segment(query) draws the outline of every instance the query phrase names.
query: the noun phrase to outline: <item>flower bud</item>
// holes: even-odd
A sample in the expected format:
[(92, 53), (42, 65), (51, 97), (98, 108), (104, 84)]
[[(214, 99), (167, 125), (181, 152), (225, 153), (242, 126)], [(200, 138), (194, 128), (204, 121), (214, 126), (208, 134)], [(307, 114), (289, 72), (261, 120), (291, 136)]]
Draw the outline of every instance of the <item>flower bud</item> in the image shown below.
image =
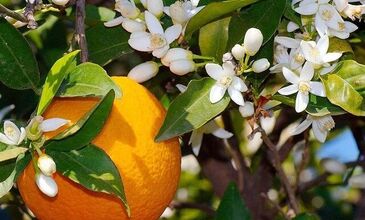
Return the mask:
[(170, 5), (169, 9), (169, 13), (174, 23), (175, 24), (179, 24), (183, 25), (184, 24), (189, 20), (189, 16), (185, 8), (184, 7), (185, 2), (177, 1), (176, 2), (171, 5)]
[(295, 31), (295, 30), (299, 29), (299, 26), (295, 23), (291, 21), (290, 21), (287, 26), (287, 32), (290, 32), (288, 33)]
[(126, 18), (134, 19), (138, 17), (140, 13), (140, 10), (136, 7), (134, 3), (127, 0), (119, 0), (121, 1), (117, 1), (115, 5), (115, 10), (121, 13), (122, 16)]
[(169, 49), (165, 56), (161, 58), (161, 60), (162, 64), (166, 66), (170, 66), (170, 64), (172, 61), (181, 60), (192, 60), (193, 56), (193, 53), (190, 51), (180, 48), (171, 48), (173, 49)]
[(322, 160), (321, 159), (321, 163), (324, 169), (328, 172), (334, 174), (343, 174), (346, 170), (346, 166), (342, 163), (334, 159), (328, 158), (326, 158)]
[[(64, 6), (70, 1), (68, 0), (52, 0), (52, 3), (60, 6)], [(36, 1), (32, 0), (30, 0), (34, 2)]]
[(254, 113), (254, 106), (252, 102), (245, 102), (245, 105), (239, 107), (239, 112), (241, 113), (242, 117), (246, 118), (247, 117), (251, 117)]
[(231, 49), (232, 54), (236, 60), (240, 60), (244, 58), (245, 52), (245, 50), (243, 46), (238, 44), (236, 44), (232, 49), (232, 51)]
[(228, 52), (224, 54), (223, 53), (222, 62), (224, 63), (230, 61), (234, 60), (233, 59), (233, 57), (232, 53)]
[(191, 60), (187, 60), (182, 59), (184, 60), (177, 60), (170, 63), (170, 71), (175, 74), (181, 76), (187, 74), (187, 73), (195, 71), (195, 63)]
[(28, 139), (33, 141), (37, 140), (41, 137), (43, 133), (40, 127), (42, 122), (43, 122), (43, 117), (39, 116), (35, 116), (30, 122), (26, 128), (26, 132), (27, 136)]
[(265, 71), (270, 67), (270, 63), (269, 62), (266, 58), (262, 58), (262, 59), (257, 60), (252, 64), (252, 68), (253, 72), (258, 73), (264, 72)]
[(51, 157), (46, 154), (42, 154), (38, 159), (37, 164), (42, 173), (47, 176), (52, 176), (56, 171), (56, 165), (54, 161)]
[(263, 36), (260, 30), (256, 28), (251, 28), (247, 30), (247, 31), (244, 38), (244, 42), (243, 45), (245, 49), (245, 52), (250, 56), (254, 56), (258, 51), (262, 45), (263, 41)]
[(146, 1), (147, 5), (147, 10), (158, 18), (160, 18), (163, 14), (163, 1), (161, 0), (148, 0)]
[(159, 70), (159, 66), (156, 62), (150, 61), (143, 63), (136, 66), (133, 69), (132, 68), (128, 74), (128, 77), (136, 81), (136, 82), (141, 83), (146, 81), (152, 78), (157, 74)]
[(122, 24), (122, 27), (127, 31), (131, 33), (136, 32), (142, 32), (146, 30), (146, 26), (145, 23), (139, 22), (135, 20), (127, 19), (126, 18)]
[(52, 177), (47, 176), (41, 173), (37, 173), (39, 174), (36, 174), (36, 180), (35, 178), (36, 184), (41, 192), (49, 197), (54, 197), (56, 196), (58, 192), (58, 188), (57, 184)]

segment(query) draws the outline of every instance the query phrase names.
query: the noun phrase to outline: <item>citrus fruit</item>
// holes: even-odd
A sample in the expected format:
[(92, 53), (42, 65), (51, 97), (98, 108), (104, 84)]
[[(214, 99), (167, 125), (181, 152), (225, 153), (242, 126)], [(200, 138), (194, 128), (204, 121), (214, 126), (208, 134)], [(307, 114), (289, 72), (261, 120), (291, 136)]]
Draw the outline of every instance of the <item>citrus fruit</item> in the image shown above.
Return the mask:
[[(131, 211), (131, 220), (157, 220), (173, 198), (176, 191), (179, 179), (181, 154), (178, 139), (173, 139), (159, 143), (154, 142), (154, 138), (164, 119), (165, 111), (156, 98), (144, 87), (125, 77), (113, 77), (114, 82), (122, 88), (123, 98), (115, 100), (111, 113), (101, 132), (92, 142), (104, 150), (110, 157), (117, 167), (122, 177), (126, 195)], [(125, 220), (129, 219), (121, 201), (112, 195), (90, 191), (62, 176), (56, 173), (54, 177), (60, 190), (55, 198), (50, 198), (42, 194), (35, 184), (34, 167), (30, 164), (18, 180), (18, 188), (26, 204), (39, 220)], [(97, 103), (98, 99), (94, 98), (56, 98), (44, 114), (45, 118), (59, 117), (71, 120), (72, 124), (76, 122)], [(52, 136), (61, 131), (62, 129), (52, 133), (47, 133), (48, 137)]]

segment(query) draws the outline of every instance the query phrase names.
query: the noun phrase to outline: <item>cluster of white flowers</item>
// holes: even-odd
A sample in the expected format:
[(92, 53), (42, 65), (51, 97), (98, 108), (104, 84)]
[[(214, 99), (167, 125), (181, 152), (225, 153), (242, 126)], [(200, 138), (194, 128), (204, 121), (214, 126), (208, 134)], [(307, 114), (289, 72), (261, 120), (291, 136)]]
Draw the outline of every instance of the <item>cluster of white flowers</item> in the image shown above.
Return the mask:
[[(159, 72), (159, 67), (163, 65), (169, 68), (172, 73), (180, 76), (196, 70), (197, 66), (193, 59), (194, 57), (191, 51), (178, 47), (170, 48), (171, 44), (184, 34), (186, 26), (191, 17), (192, 17), (204, 7), (197, 7), (198, 1), (177, 1), (168, 7), (164, 7), (162, 0), (143, 0), (141, 2), (146, 10), (142, 13), (132, 0), (120, 0), (116, 2), (115, 9), (122, 15), (114, 19), (105, 23), (105, 26), (110, 27), (121, 25), (127, 31), (131, 33), (128, 43), (134, 50), (151, 53), (156, 58), (160, 59), (161, 63), (154, 61), (148, 61), (136, 66), (129, 72), (128, 77), (140, 83), (144, 82), (154, 77)], [(172, 19), (173, 25), (164, 30), (160, 20), (164, 13)]]
[(69, 121), (61, 118), (54, 118), (43, 120), (43, 117), (39, 116), (35, 116), (26, 127), (27, 128), (22, 127), (18, 128), (16, 124), (8, 120), (4, 121), (3, 132), (4, 133), (0, 133), (0, 142), (12, 147), (23, 146), (23, 145), (28, 146), (38, 153), (39, 157), (37, 160), (37, 167), (35, 167), (36, 172), (35, 179), (37, 185), (41, 192), (50, 197), (56, 196), (58, 192), (58, 187), (52, 176), (56, 171), (56, 165), (53, 159), (49, 155), (45, 154), (40, 150), (38, 144), (42, 145), (44, 141), (43, 137), (43, 133), (46, 132), (54, 131), (63, 126), (70, 122)]
[[(365, 12), (365, 7), (361, 1), (352, 0), (356, 5), (349, 4), (349, 0), (292, 0), (292, 7), (301, 17), (302, 24), (300, 25), (290, 21), (287, 26), (287, 32), (295, 38), (280, 36), (275, 36), (275, 50), (274, 59), (275, 65), (269, 69), (273, 73), (278, 73), (282, 72), (286, 80), (292, 84), (282, 88), (277, 92), (283, 95), (291, 95), (296, 93), (295, 109), (298, 113), (306, 110), (310, 98), (310, 94), (323, 97), (327, 97), (324, 86), (320, 80), (321, 76), (330, 72), (336, 67), (338, 59), (343, 55), (339, 52), (328, 52), (331, 37), (336, 37), (342, 39), (348, 39), (350, 34), (356, 30), (357, 26), (349, 20), (361, 19), (362, 14)], [(309, 115), (293, 132), (293, 134), (298, 134), (302, 132), (312, 124), (314, 136), (321, 142), (325, 141), (329, 130), (333, 128), (335, 124), (330, 114), (320, 117)]]

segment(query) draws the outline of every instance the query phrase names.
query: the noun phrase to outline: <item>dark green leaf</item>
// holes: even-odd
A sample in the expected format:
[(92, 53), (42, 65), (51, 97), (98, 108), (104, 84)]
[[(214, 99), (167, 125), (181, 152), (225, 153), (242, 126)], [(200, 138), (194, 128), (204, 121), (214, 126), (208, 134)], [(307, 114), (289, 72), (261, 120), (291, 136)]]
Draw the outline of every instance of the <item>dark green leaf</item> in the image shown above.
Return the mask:
[(76, 61), (75, 57), (79, 52), (79, 50), (70, 53), (66, 55), (61, 58), (53, 65), (48, 74), (44, 85), (42, 91), (41, 97), (38, 106), (37, 111), (37, 115), (41, 115), (46, 109), (56, 94), (62, 82), (66, 76), (72, 69), (76, 67)]
[(269, 41), (276, 31), (279, 24), (282, 16), (285, 10), (286, 0), (264, 0), (258, 2), (251, 6), (248, 10), (240, 12), (240, 13), (233, 15), (229, 27), (229, 38), (227, 48), (229, 51), (235, 44), (243, 42), (246, 31), (250, 28), (254, 27), (260, 29), (264, 37), (263, 44)]
[(112, 107), (115, 95), (112, 89), (99, 103), (94, 109), (89, 112), (81, 119), (78, 122), (46, 144), (45, 148), (56, 151), (67, 151), (76, 150), (81, 148), (90, 143), (101, 130), (104, 124), (108, 117)]
[(295, 12), (293, 8), (292, 7), (292, 1), (288, 0), (286, 2), (286, 8), (284, 14), (284, 15), (286, 18), (300, 26), (302, 26), (301, 23), (301, 19), (299, 14)]
[(225, 18), (208, 24), (202, 28), (200, 30), (199, 39), (199, 43), (201, 54), (204, 56), (208, 56), (215, 57), (217, 61), (221, 61), (221, 59), (223, 55), (226, 51), (226, 47), (228, 38), (228, 27), (230, 19), (231, 18)]
[(236, 186), (234, 183), (230, 183), (227, 187), (223, 196), (220, 204), (218, 208), (215, 220), (247, 220), (251, 219), (251, 216), (248, 209), (244, 203)]
[(229, 96), (226, 94), (219, 102), (212, 104), (209, 99), (209, 96), (211, 88), (216, 82), (210, 78), (204, 78), (199, 80), (192, 80), (189, 84), (187, 90), (176, 97), (169, 107), (163, 124), (156, 138), (156, 141), (161, 141), (169, 139), (173, 137), (181, 135), (194, 129), (199, 128), (222, 112), (228, 105), (230, 100)]
[(68, 97), (83, 96), (81, 97), (90, 96), (105, 96), (112, 88), (117, 96), (115, 97), (121, 98), (121, 92), (120, 88), (116, 85), (103, 68), (96, 64), (90, 63), (84, 63), (79, 65), (71, 71), (63, 82), (59, 90), (58, 95), (62, 97)]
[(0, 81), (7, 86), (14, 89), (27, 89), (31, 88), (36, 92), (38, 92), (38, 86), (40, 79), (37, 63), (30, 47), (20, 32), (10, 24), (3, 18), (0, 17), (0, 70), (1, 68)]
[(313, 214), (309, 213), (300, 213), (302, 214), (298, 214), (295, 218), (292, 219), (295, 220), (319, 220), (321, 219), (317, 216)]
[(126, 208), (128, 215), (130, 212), (129, 207), (127, 202), (121, 177), (117, 168), (108, 155), (101, 149), (91, 144), (79, 150), (73, 150), (69, 152), (65, 152), (53, 151), (47, 148), (47, 153), (53, 158), (57, 165), (57, 171), (66, 177), (90, 190), (114, 195), (118, 197), (123, 203)]
[(207, 5), (198, 13), (190, 20), (186, 28), (185, 34), (186, 38), (190, 38), (191, 35), (196, 31), (207, 24), (212, 22), (223, 18), (227, 16), (231, 13), (241, 8), (249, 5), (257, 1), (258, 0), (228, 0), (230, 1), (214, 2), (212, 3)]
[[(329, 102), (327, 98), (325, 98), (313, 95), (310, 94), (310, 98), (308, 106), (306, 110), (306, 112), (312, 115), (317, 116), (321, 116), (329, 114), (336, 115), (345, 114), (345, 111), (341, 108)], [(276, 100), (281, 102), (286, 105), (293, 107), (295, 106), (295, 95), (287, 96), (277, 94), (272, 97), (273, 100)]]
[(98, 64), (102, 66), (106, 65), (106, 64), (115, 59), (125, 54), (131, 53), (134, 51), (128, 46), (128, 41), (130, 34), (120, 27), (108, 28), (103, 25), (105, 24), (100, 24), (91, 28), (86, 31), (86, 35), (88, 42), (89, 53), (89, 57), (90, 61)]

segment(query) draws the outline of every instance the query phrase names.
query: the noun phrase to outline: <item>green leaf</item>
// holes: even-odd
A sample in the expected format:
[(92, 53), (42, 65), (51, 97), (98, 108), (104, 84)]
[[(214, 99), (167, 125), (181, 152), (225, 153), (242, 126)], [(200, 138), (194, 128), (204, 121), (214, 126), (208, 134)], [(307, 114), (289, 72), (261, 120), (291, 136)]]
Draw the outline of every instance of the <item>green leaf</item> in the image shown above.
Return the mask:
[(0, 152), (0, 162), (3, 161), (9, 160), (17, 157), (21, 154), (23, 154), (30, 149), (22, 147), (14, 147), (16, 148), (11, 148)]
[(204, 56), (208, 56), (215, 57), (217, 61), (220, 61), (223, 55), (226, 51), (226, 47), (228, 38), (228, 27), (230, 19), (231, 18), (226, 18), (208, 24), (202, 28), (200, 30), (199, 39), (199, 43), (201, 54)]
[(328, 52), (332, 52), (349, 53), (354, 53), (351, 46), (347, 40), (340, 39), (335, 37), (331, 37), (329, 40), (329, 45)]
[(106, 71), (100, 66), (96, 64), (90, 63), (84, 63), (79, 65), (70, 72), (63, 82), (61, 86), (57, 95), (64, 97), (70, 97), (83, 96), (81, 97), (90, 96), (105, 96), (112, 88), (117, 96), (115, 97), (121, 98), (121, 90), (108, 75)]
[(211, 103), (209, 99), (209, 95), (211, 88), (216, 82), (210, 78), (204, 78), (199, 80), (192, 80), (189, 84), (186, 91), (175, 98), (169, 107), (163, 124), (156, 138), (156, 141), (161, 141), (169, 139), (173, 137), (178, 136), (193, 130), (194, 129), (199, 128), (222, 112), (228, 106), (230, 99), (227, 94), (218, 102), (214, 104)]
[(75, 57), (79, 52), (79, 50), (70, 53), (57, 60), (50, 70), (48, 74), (44, 85), (43, 88), (40, 100), (38, 106), (37, 111), (37, 115), (41, 115), (46, 109), (56, 94), (62, 82), (66, 76), (72, 69), (76, 67), (76, 61)]
[[(317, 96), (310, 94), (310, 97), (308, 106), (306, 110), (306, 112), (312, 115), (317, 116), (323, 116), (328, 114), (337, 115), (345, 114), (346, 113), (344, 110), (328, 101), (328, 99), (326, 98)], [(295, 107), (295, 100), (296, 95), (286, 96), (275, 94), (271, 99), (279, 101), (286, 105), (293, 107)]]
[(289, 20), (297, 24), (297, 25), (302, 26), (301, 22), (301, 18), (299, 14), (295, 12), (293, 8), (292, 7), (292, 1), (288, 0), (286, 2), (286, 8), (284, 14), (285, 17)]
[(11, 189), (13, 185), (16, 181), (18, 177), (23, 171), (29, 163), (31, 159), (31, 157), (29, 153), (27, 154), (19, 154), (15, 162), (12, 163), (13, 166), (12, 171), (8, 176), (8, 177), (1, 182), (0, 183), (0, 198), (7, 194)]
[(190, 20), (187, 25), (185, 33), (185, 36), (188, 40), (192, 34), (199, 29), (207, 24), (223, 18), (227, 16), (231, 13), (241, 8), (249, 5), (257, 1), (258, 0), (228, 0), (230, 1), (214, 2), (207, 5), (199, 12), (194, 16)]
[(69, 152), (65, 152), (53, 151), (48, 148), (46, 152), (53, 158), (57, 165), (57, 171), (66, 177), (90, 190), (114, 195), (118, 197), (123, 203), (128, 214), (131, 213), (127, 202), (121, 177), (117, 168), (108, 155), (101, 149), (91, 144), (79, 150), (73, 150)]
[(260, 29), (264, 37), (263, 44), (269, 41), (276, 31), (286, 7), (286, 0), (265, 0), (257, 2), (248, 9), (237, 14), (233, 15), (229, 27), (229, 38), (227, 48), (229, 51), (236, 43), (243, 43), (244, 38), (246, 31), (250, 28), (254, 27)]
[(101, 130), (104, 124), (108, 117), (112, 107), (115, 95), (112, 89), (99, 103), (94, 109), (89, 112), (81, 119), (74, 125), (56, 137), (46, 144), (45, 148), (50, 150), (59, 151), (67, 151), (76, 150), (81, 148), (90, 143)]
[(31, 49), (29, 45), (25, 39), (19, 31), (5, 20), (6, 19), (0, 17), (0, 70), (1, 68), (0, 81), (7, 86), (14, 89), (27, 89), (32, 88), (37, 94), (40, 78), (37, 63)]
[(236, 185), (234, 183), (230, 183), (227, 187), (223, 196), (220, 204), (217, 210), (215, 220), (247, 220), (251, 219), (251, 216), (248, 209), (244, 203), (244, 202), (241, 197)]
[(89, 53), (89, 60), (94, 63), (104, 66), (111, 61), (125, 54), (128, 54), (133, 52), (132, 48), (130, 48), (128, 42), (130, 34), (120, 27), (108, 28), (103, 25), (105, 24), (99, 24), (91, 28), (86, 31), (86, 35), (88, 43)]
[(320, 218), (314, 214), (308, 213), (300, 213), (302, 214), (298, 214), (295, 218), (292, 219), (295, 220), (320, 220)]

